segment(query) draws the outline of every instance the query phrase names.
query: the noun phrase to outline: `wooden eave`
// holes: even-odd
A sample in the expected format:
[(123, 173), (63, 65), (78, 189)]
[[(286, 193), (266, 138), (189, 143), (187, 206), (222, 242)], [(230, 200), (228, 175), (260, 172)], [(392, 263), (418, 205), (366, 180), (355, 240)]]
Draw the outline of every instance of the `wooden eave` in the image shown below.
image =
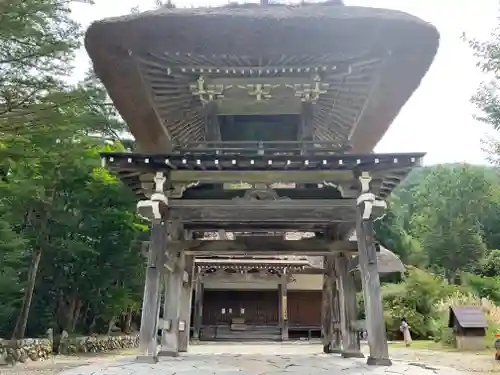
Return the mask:
[(234, 258), (228, 259), (200, 258), (196, 258), (195, 263), (201, 270), (214, 269), (230, 269), (240, 271), (247, 271), (255, 269), (260, 270), (275, 269), (280, 270), (287, 269), (291, 271), (302, 271), (307, 268), (313, 268), (309, 260), (305, 259), (298, 260), (282, 259), (259, 259), (239, 258), (241, 259)]
[[(264, 69), (262, 74), (279, 75), (278, 68), (299, 69), (326, 69), (322, 74), (331, 86), (314, 107), (314, 140), (329, 140), (342, 144), (349, 141), (355, 152), (370, 152), (381, 138), (401, 108), (418, 86), (429, 67), (437, 50), (439, 37), (437, 30), (431, 25), (417, 18), (401, 12), (381, 9), (320, 4), (303, 6), (283, 6), (243, 8), (165, 9), (95, 22), (86, 33), (85, 44), (97, 75), (101, 79), (118, 110), (127, 123), (142, 150), (146, 152), (166, 152), (176, 145), (206, 140), (206, 135), (201, 114), (202, 104), (189, 93), (188, 82), (201, 73), (201, 69), (223, 67), (235, 72)], [(181, 71), (188, 66), (191, 71)]]
[[(267, 183), (284, 182), (321, 184), (326, 183), (351, 185), (355, 189), (359, 188), (357, 178), (361, 172), (369, 172), (372, 176), (372, 192), (382, 198), (386, 198), (395, 187), (403, 180), (413, 167), (420, 165), (423, 153), (360, 154), (328, 155), (297, 155), (293, 156), (273, 155), (217, 155), (213, 154), (185, 155), (180, 153), (158, 154), (130, 153), (101, 153), (103, 165), (118, 175), (121, 180), (139, 195), (144, 196), (146, 187), (151, 189), (152, 179), (155, 172), (167, 172), (173, 186), (178, 185), (188, 185), (194, 182), (205, 183), (236, 183), (240, 182), (259, 183)], [(291, 198), (314, 199), (314, 197), (326, 199), (335, 198), (336, 189), (309, 189), (305, 192), (298, 189), (275, 189), (282, 195)], [(187, 195), (192, 199), (234, 199), (236, 194), (244, 195), (245, 190), (237, 190), (208, 193), (201, 193), (194, 190)]]

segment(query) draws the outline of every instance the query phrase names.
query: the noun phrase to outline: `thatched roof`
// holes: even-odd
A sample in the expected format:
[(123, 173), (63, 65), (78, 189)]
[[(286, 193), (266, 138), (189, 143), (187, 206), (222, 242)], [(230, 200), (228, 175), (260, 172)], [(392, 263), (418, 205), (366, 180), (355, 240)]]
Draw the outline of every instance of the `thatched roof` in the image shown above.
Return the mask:
[(165, 67), (194, 66), (216, 66), (247, 67), (325, 65), (350, 67), (349, 74), (325, 76), (331, 87), (317, 104), (314, 119), (315, 139), (349, 141), (355, 152), (369, 152), (380, 139), (401, 108), (417, 87), (430, 65), (437, 50), (439, 36), (435, 28), (422, 20), (401, 12), (381, 9), (342, 6), (325, 3), (302, 6), (233, 7), (189, 9), (164, 9), (95, 22), (87, 31), (85, 43), (97, 74), (101, 78), (118, 110), (128, 124), (143, 151), (152, 152), (167, 151), (170, 144), (204, 140), (205, 136), (201, 106), (189, 91), (188, 83), (194, 77), (170, 71)]

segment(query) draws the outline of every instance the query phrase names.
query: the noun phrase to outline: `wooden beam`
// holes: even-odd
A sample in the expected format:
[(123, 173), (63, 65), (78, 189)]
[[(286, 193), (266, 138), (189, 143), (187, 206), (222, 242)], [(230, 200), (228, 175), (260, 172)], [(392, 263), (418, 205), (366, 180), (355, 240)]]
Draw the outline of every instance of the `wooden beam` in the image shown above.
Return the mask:
[(246, 182), (252, 184), (260, 183), (269, 184), (280, 182), (281, 183), (322, 183), (323, 181), (348, 182), (354, 180), (353, 172), (349, 170), (336, 171), (316, 170), (289, 171), (285, 170), (262, 171), (226, 170), (222, 171), (198, 170), (175, 170), (171, 172), (171, 179), (172, 183), (189, 183), (196, 181), (203, 183), (225, 183)]
[(235, 283), (260, 283), (279, 282), (279, 276), (271, 275), (267, 275), (239, 274), (225, 275), (215, 273), (217, 274), (206, 274), (201, 276), (201, 281), (205, 283), (205, 282), (214, 281), (220, 283), (230, 284)]
[(177, 200), (171, 199), (169, 203), (169, 212), (173, 220), (178, 220), (184, 223), (207, 223), (222, 222), (226, 224), (255, 222), (262, 223), (320, 223), (355, 222), (356, 212), (356, 201), (352, 199), (326, 200), (267, 200), (263, 201), (251, 200), (209, 200)]
[[(257, 233), (278, 232), (290, 232), (294, 231), (307, 232), (324, 232), (331, 226), (330, 223), (325, 222), (315, 223), (311, 222), (307, 223), (295, 222), (244, 222), (234, 222), (224, 223), (222, 220), (217, 222), (190, 222), (183, 223), (186, 229), (196, 232), (216, 232), (222, 228), (229, 232), (253, 232)], [(350, 222), (345, 225), (353, 226), (354, 225)]]
[(249, 237), (236, 240), (205, 240), (199, 241), (193, 240), (177, 245), (186, 249), (186, 254), (197, 256), (234, 255), (251, 255), (249, 256), (282, 254), (287, 255), (301, 255), (318, 256), (331, 254), (337, 252), (344, 252), (348, 253), (357, 251), (357, 246), (356, 242), (342, 241), (329, 242), (325, 240), (311, 238), (299, 240), (286, 240), (278, 238), (262, 236), (260, 237)]

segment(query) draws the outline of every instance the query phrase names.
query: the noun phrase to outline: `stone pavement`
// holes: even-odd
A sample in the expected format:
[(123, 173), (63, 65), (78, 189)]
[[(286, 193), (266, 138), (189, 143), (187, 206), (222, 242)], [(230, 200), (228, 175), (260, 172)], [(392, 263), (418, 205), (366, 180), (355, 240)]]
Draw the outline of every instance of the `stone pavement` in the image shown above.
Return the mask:
[(158, 364), (144, 364), (134, 362), (134, 358), (121, 360), (111, 364), (89, 365), (65, 371), (60, 375), (211, 375), (334, 375), (424, 375), (460, 375), (464, 373), (448, 368), (407, 363), (395, 360), (391, 367), (377, 367), (367, 366), (364, 359), (343, 359), (338, 355), (317, 353), (319, 346), (296, 345), (292, 350), (285, 345), (235, 345), (228, 346), (191, 346), (192, 352), (176, 358), (161, 358)]

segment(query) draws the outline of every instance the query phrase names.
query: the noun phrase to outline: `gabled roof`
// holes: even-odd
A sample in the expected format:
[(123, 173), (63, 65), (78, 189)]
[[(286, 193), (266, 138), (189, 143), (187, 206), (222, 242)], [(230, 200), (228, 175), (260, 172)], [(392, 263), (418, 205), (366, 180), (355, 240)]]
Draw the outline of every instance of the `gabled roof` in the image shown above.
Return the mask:
[(449, 328), (453, 327), (453, 316), (455, 317), (458, 323), (461, 327), (465, 329), (470, 328), (487, 328), (488, 324), (485, 315), (480, 306), (450, 306)]

